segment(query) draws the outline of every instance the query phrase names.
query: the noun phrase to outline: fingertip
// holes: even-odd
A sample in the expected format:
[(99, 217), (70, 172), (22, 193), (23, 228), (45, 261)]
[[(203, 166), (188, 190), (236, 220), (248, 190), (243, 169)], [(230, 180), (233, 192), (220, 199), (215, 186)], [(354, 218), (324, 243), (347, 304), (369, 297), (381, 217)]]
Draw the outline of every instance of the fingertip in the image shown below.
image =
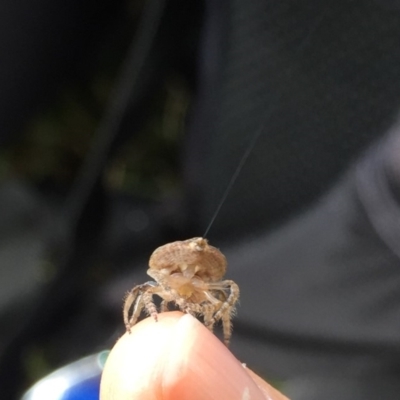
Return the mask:
[(208, 399), (241, 399), (265, 400), (263, 393), (244, 369), (242, 365), (219, 339), (194, 318), (189, 315), (185, 315), (178, 321), (175, 331), (174, 339), (169, 349), (169, 354), (165, 360), (165, 368), (163, 380), (164, 395), (163, 399), (176, 400), (189, 398), (193, 400)]
[(100, 400), (159, 400), (163, 399), (174, 400), (186, 399), (197, 400), (203, 399), (233, 400), (238, 399), (267, 400), (288, 400), (260, 378), (242, 365), (219, 339), (192, 316), (176, 312), (160, 313), (158, 323), (151, 318), (142, 321), (133, 327), (131, 333), (123, 334), (110, 353), (103, 372), (100, 391)]
[(160, 313), (158, 323), (152, 318), (147, 318), (136, 325), (131, 329), (131, 333), (125, 333), (117, 342), (111, 351), (105, 365), (101, 380), (100, 395), (100, 400), (131, 400), (138, 399), (149, 400), (161, 398), (160, 385), (164, 361), (174, 331), (174, 327), (183, 314), (179, 312)]

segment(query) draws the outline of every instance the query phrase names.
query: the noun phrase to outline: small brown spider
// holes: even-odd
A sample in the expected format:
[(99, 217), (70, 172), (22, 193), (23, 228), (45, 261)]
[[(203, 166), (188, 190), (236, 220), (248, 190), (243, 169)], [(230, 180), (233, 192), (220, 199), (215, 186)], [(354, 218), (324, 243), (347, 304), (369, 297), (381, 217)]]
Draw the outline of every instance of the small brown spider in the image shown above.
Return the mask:
[[(168, 303), (173, 302), (184, 312), (194, 315), (203, 315), (205, 326), (212, 331), (215, 322), (222, 320), (224, 341), (228, 347), (231, 335), (231, 316), (235, 310), (234, 306), (239, 296), (239, 286), (231, 280), (221, 280), (226, 271), (226, 257), (216, 248), (209, 245), (206, 239), (198, 237), (187, 240), (169, 243), (156, 249), (150, 257), (147, 274), (155, 280), (134, 287), (126, 296), (123, 312), (124, 320), (128, 332), (137, 321), (143, 308), (157, 321), (157, 309), (153, 301), (153, 295), (157, 295), (163, 299), (160, 306), (160, 312), (168, 311)], [(130, 310), (133, 305), (133, 310), (130, 316)]]

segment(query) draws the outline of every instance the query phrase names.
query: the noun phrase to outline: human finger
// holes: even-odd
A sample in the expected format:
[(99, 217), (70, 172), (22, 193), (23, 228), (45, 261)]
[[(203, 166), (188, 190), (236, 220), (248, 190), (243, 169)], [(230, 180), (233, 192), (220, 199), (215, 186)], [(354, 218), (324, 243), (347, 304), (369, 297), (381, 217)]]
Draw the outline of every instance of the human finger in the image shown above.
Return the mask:
[(131, 333), (123, 335), (109, 355), (103, 374), (101, 385), (101, 400), (173, 400), (187, 399), (196, 400), (212, 399), (225, 400), (245, 399), (264, 400), (286, 400), (285, 396), (266, 388), (254, 379), (243, 366), (221, 342), (198, 321), (190, 315), (185, 315), (179, 312), (160, 313), (158, 323), (149, 318), (134, 326)]

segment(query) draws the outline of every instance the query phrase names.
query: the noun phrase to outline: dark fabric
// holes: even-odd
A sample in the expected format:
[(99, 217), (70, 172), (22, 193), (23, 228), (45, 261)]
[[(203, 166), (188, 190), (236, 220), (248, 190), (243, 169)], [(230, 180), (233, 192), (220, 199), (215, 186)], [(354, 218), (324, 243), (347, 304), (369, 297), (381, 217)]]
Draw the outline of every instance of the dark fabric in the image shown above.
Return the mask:
[[(291, 377), (307, 374), (312, 376), (346, 377), (350, 383), (343, 390), (351, 399), (368, 398), (360, 388), (368, 375), (378, 376), (376, 387), (384, 388), (384, 377), (389, 374), (396, 377), (400, 370), (400, 231), (399, 204), (391, 191), (386, 171), (388, 131), (394, 125), (392, 135), (400, 135), (395, 123), (400, 103), (400, 11), (392, 4), (370, 1), (354, 2), (238, 1), (227, 3), (208, 1), (209, 16), (202, 56), (205, 64), (213, 66), (202, 76), (205, 89), (200, 95), (195, 122), (189, 133), (188, 184), (201, 232), (207, 225), (247, 146), (260, 127), (264, 130), (207, 237), (213, 242), (217, 241), (229, 260), (228, 277), (238, 282), (241, 288), (241, 299), (234, 325), (232, 348), (238, 358), (270, 376)], [(311, 378), (309, 399), (325, 398), (322, 386), (316, 383), (314, 392)], [(380, 138), (380, 144), (366, 149)]]
[(268, 228), (296, 213), (326, 191), (352, 161), (373, 139), (383, 135), (392, 123), (398, 111), (400, 96), (400, 49), (400, 11), (387, 9), (372, 1), (307, 2), (250, 0), (225, 2), (208, 1), (209, 17), (217, 27), (207, 31), (202, 57), (206, 66), (218, 66), (206, 69), (205, 92), (201, 93), (202, 102), (196, 105), (201, 111), (200, 120), (189, 133), (191, 146), (187, 154), (188, 174), (187, 179), (192, 195), (193, 212), (200, 213), (200, 225), (205, 228), (246, 147), (257, 129), (263, 126), (263, 132), (212, 228), (210, 235), (228, 234), (237, 238), (255, 229)]
[(396, 399), (400, 389), (400, 385), (397, 376), (379, 377), (370, 376), (363, 379), (349, 379), (347, 378), (337, 379), (329, 377), (321, 378), (313, 378), (305, 377), (297, 379), (285, 385), (285, 393), (293, 400), (315, 400), (319, 399), (330, 400), (379, 399)]
[[(230, 263), (229, 276), (241, 284), (241, 304), (239, 308), (233, 343), (242, 360), (256, 360), (257, 367), (274, 374), (289, 376), (304, 373), (322, 373), (355, 375), (372, 372), (378, 374), (387, 371), (398, 371), (400, 367), (400, 299), (398, 292), (400, 281), (400, 261), (375, 230), (361, 202), (357, 188), (357, 179), (353, 170), (326, 196), (311, 206), (309, 210), (280, 229), (248, 240), (232, 249), (225, 252)], [(378, 183), (370, 179), (369, 186), (379, 196)], [(385, 210), (386, 202), (382, 196), (380, 205)]]

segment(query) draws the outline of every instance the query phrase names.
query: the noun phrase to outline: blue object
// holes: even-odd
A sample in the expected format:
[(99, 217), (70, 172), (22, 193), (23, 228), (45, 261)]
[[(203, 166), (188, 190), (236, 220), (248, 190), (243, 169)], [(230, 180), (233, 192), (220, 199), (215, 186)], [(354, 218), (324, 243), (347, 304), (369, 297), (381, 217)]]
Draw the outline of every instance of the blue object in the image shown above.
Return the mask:
[(102, 352), (83, 358), (57, 370), (39, 381), (30, 389), (25, 394), (21, 400), (99, 400), (99, 393), (101, 374), (108, 355), (110, 351), (102, 351)]

